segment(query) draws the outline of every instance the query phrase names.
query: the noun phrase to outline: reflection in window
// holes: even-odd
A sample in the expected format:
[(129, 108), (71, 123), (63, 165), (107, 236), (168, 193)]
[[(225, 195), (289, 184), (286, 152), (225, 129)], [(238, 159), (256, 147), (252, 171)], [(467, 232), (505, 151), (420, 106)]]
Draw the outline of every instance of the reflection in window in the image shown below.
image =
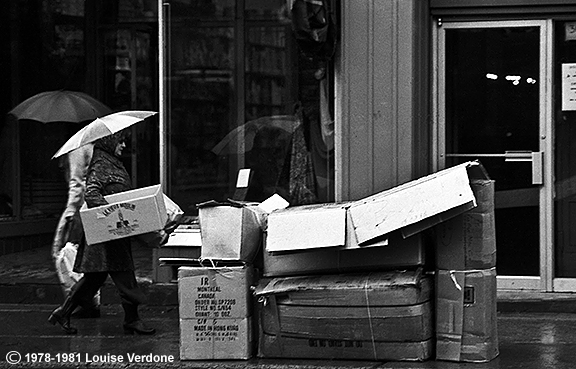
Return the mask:
[[(298, 201), (320, 202), (333, 200), (325, 189), (320, 196), (317, 190), (318, 167), (314, 167), (311, 147), (317, 142), (320, 118), (320, 81), (313, 77), (318, 66), (308, 61), (299, 53), (293, 36), (288, 3), (284, 0), (204, 1), (189, 3), (172, 0), (169, 9), (170, 39), (168, 67), (169, 101), (168, 153), (169, 195), (191, 215), (196, 212), (195, 204), (209, 200), (223, 200), (234, 196), (238, 170), (249, 167), (252, 171), (249, 189), (244, 200), (260, 201), (277, 192), (288, 199), (298, 189), (311, 196), (300, 196)], [(320, 170), (324, 188), (332, 184), (333, 170)], [(325, 147), (316, 151), (328, 165), (333, 165)], [(244, 9), (238, 9), (239, 4), (244, 4)]]

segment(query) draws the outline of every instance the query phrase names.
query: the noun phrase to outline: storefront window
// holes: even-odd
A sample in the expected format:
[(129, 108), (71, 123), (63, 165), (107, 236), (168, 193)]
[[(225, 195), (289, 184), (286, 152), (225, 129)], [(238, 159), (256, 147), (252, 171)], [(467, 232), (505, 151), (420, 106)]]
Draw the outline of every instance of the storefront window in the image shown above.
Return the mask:
[[(314, 90), (314, 99), (307, 101), (308, 105), (314, 104), (319, 109), (319, 81), (313, 78), (314, 72), (305, 68), (293, 36), (288, 2), (283, 0), (203, 1), (191, 4), (174, 0), (166, 7), (167, 41), (169, 45), (166, 63), (168, 94), (167, 162), (166, 167), (169, 194), (189, 214), (196, 214), (196, 204), (209, 200), (224, 200), (235, 197), (238, 171), (247, 168), (251, 170), (249, 187), (240, 200), (261, 201), (276, 192), (290, 200), (290, 187), (297, 168), (302, 178), (309, 177), (311, 198), (317, 202), (331, 199), (317, 197), (310, 148), (310, 124), (318, 124), (318, 113), (309, 115), (314, 121), (305, 123), (296, 110), (306, 91)], [(308, 78), (309, 84), (302, 83), (302, 75)], [(305, 180), (298, 185), (306, 188)]]
[[(114, 111), (131, 110), (141, 110), (158, 111), (157, 51), (157, 20), (158, 8), (156, 0), (145, 0), (137, 1), (123, 0), (103, 2), (93, 0), (93, 10), (98, 19), (98, 29), (97, 34), (99, 39), (97, 53), (100, 62), (98, 82), (102, 101)], [(131, 128), (132, 137), (123, 153), (122, 160), (132, 178), (132, 186), (143, 187), (159, 183), (158, 136), (158, 118), (154, 116)]]
[[(11, 92), (18, 91), (18, 96), (12, 96), (13, 103), (10, 109), (23, 100), (41, 92), (61, 90), (84, 91), (86, 82), (85, 21), (84, 0), (72, 0), (46, 1), (32, 1), (11, 2), (7, 9), (10, 13), (11, 31), (9, 35), (12, 53), (6, 57), (2, 65), (11, 66), (11, 84), (19, 88), (12, 87)], [(32, 120), (18, 120), (7, 114), (0, 127), (0, 168), (3, 174), (0, 186), (0, 221), (13, 221), (33, 219), (54, 219), (59, 217), (66, 202), (67, 188), (63, 174), (56, 160), (51, 160), (52, 156), (68, 137), (81, 127), (79, 123), (43, 122)], [(11, 90), (8, 83), (6, 89)]]

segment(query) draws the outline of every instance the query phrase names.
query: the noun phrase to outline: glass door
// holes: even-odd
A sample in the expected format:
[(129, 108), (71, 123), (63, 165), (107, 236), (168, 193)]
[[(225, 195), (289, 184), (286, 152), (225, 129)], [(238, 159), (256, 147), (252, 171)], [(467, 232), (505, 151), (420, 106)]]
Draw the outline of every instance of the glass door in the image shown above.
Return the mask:
[(479, 159), (495, 183), (495, 196), (498, 284), (500, 288), (551, 290), (550, 259), (551, 200), (551, 135), (549, 122), (549, 90), (548, 23), (544, 21), (516, 21), (512, 22), (463, 22), (445, 23), (437, 27), (435, 54), (437, 65), (435, 83), (436, 133), (435, 142), (437, 170), (466, 161)]

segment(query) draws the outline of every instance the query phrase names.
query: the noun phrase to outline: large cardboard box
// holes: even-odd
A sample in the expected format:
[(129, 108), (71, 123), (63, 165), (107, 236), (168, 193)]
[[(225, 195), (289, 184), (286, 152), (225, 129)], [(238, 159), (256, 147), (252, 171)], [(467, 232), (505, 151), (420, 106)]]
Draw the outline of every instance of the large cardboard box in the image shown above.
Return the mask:
[(431, 357), (434, 334), (432, 299), (433, 280), (419, 269), (415, 271), (398, 271), (352, 274), (279, 278), (261, 283), (255, 292), (258, 298), (260, 339), (259, 357), (307, 358), (312, 359), (409, 360), (425, 360)]
[(334, 247), (353, 249), (371, 246), (381, 246), (384, 239), (393, 232), (400, 231), (404, 237), (413, 235), (475, 207), (477, 202), (470, 186), (470, 180), (474, 178), (488, 178), (483, 168), (478, 162), (468, 162), (404, 184), (357, 201), (329, 204), (295, 206), (269, 213), (267, 221), (266, 251), (273, 253)]
[(261, 246), (262, 234), (262, 221), (263, 211), (255, 204), (248, 204), (233, 203), (228, 204), (213, 202), (198, 204), (202, 244), (201, 255), (202, 259), (232, 260), (253, 262)]
[(478, 206), (434, 227), (436, 242), (436, 264), (438, 269), (454, 270), (488, 269), (496, 266), (496, 236), (494, 204), (494, 180), (476, 180), (471, 182), (471, 186), (476, 199)]
[(279, 253), (272, 253), (265, 251), (263, 257), (263, 275), (269, 277), (294, 276), (312, 274), (332, 273), (385, 270), (426, 265), (427, 255), (431, 253), (427, 251), (428, 245), (428, 236), (421, 233), (405, 238), (398, 232), (392, 232), (385, 241), (386, 246), (349, 249), (335, 247)]
[[(80, 214), (86, 238), (88, 244), (98, 243), (126, 237), (138, 235), (159, 230), (165, 226), (168, 218), (166, 203), (169, 199), (162, 193), (160, 184), (105, 196), (109, 204), (92, 208), (88, 208), (86, 204), (81, 207)], [(174, 203), (170, 200), (170, 204)]]
[(436, 359), (461, 362), (488, 362), (499, 355), (497, 325), (497, 317), (496, 272), (495, 268), (480, 270), (461, 271), (449, 270), (437, 270), (436, 277)]
[(253, 268), (248, 265), (236, 265), (213, 267), (180, 267), (178, 273), (179, 312), (180, 322), (180, 360), (237, 359), (249, 359), (252, 355), (253, 331), (251, 325), (252, 306), (251, 287), (254, 283), (254, 275)]

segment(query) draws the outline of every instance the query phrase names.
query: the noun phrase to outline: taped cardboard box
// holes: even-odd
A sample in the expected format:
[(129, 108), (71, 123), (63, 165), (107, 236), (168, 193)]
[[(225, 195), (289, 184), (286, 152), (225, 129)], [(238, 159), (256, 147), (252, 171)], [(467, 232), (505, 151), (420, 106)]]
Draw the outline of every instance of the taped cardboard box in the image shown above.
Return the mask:
[(445, 222), (441, 223), (434, 227), (436, 242), (436, 258), (437, 268), (442, 269), (468, 270), (475, 269), (488, 269), (496, 266), (496, 239), (494, 201), (494, 180), (476, 180), (471, 182), (471, 186), (476, 199), (478, 206)]
[(477, 269), (486, 269), (496, 266), (496, 250), (495, 217), (494, 212), (482, 214), (482, 213), (467, 212), (437, 226), (436, 229), (436, 261), (437, 268), (442, 269), (468, 270)]
[(499, 352), (498, 343), (497, 318), (496, 271), (494, 267), (489, 269), (464, 271), (444, 270), (436, 270), (436, 359), (461, 362), (487, 362), (498, 356)]
[(81, 207), (80, 214), (86, 238), (88, 244), (99, 243), (131, 236), (139, 235), (160, 230), (164, 228), (168, 220), (168, 210), (178, 212), (177, 205), (162, 193), (160, 184), (105, 196), (109, 204), (92, 208), (88, 208), (86, 203)]
[(252, 266), (235, 263), (228, 266), (214, 267), (197, 267), (181, 266), (178, 271), (178, 285), (180, 328), (180, 354), (182, 360), (229, 359), (249, 359), (252, 355), (253, 340), (252, 319), (252, 302), (251, 287), (254, 282), (254, 274)]
[(399, 232), (393, 232), (385, 241), (386, 246), (349, 249), (332, 247), (315, 250), (308, 250), (280, 253), (263, 252), (263, 276), (270, 277), (295, 276), (313, 274), (369, 271), (380, 270), (388, 270), (400, 268), (422, 266), (426, 264), (427, 258), (433, 252), (428, 252), (429, 242), (427, 235), (423, 233), (404, 238)]
[(259, 357), (352, 359), (369, 360), (425, 360), (431, 357), (434, 332), (431, 298), (433, 281), (419, 270), (413, 271), (296, 277), (270, 280), (258, 287), (256, 294), (258, 298), (260, 336)]
[(201, 255), (202, 259), (233, 260), (252, 262), (255, 258), (261, 246), (262, 232), (262, 219), (264, 212), (259, 208), (257, 203), (245, 203), (233, 201), (225, 202), (210, 201), (198, 205), (202, 244)]

